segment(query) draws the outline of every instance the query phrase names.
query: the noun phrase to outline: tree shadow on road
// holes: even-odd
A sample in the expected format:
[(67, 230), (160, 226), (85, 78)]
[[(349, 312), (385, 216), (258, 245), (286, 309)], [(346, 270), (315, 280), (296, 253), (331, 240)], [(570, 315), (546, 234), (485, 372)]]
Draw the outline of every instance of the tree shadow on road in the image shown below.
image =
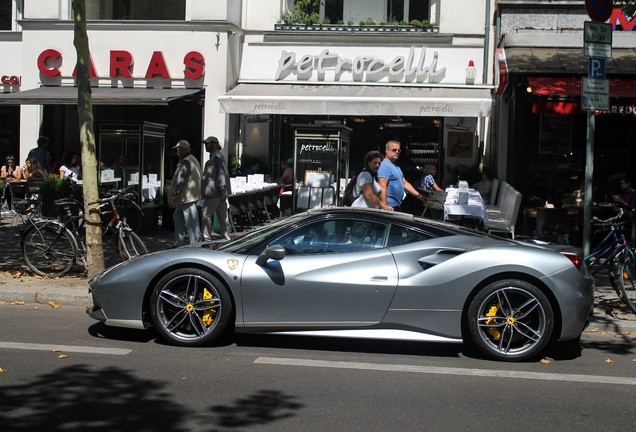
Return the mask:
[(98, 368), (86, 365), (75, 365), (62, 368), (50, 373), (40, 375), (30, 381), (10, 386), (0, 386), (0, 430), (16, 432), (40, 430), (73, 432), (98, 431), (116, 432), (161, 430), (175, 432), (197, 430), (207, 431), (236, 430), (236, 427), (262, 425), (292, 417), (303, 405), (294, 401), (294, 397), (278, 391), (262, 390), (224, 405), (214, 405), (202, 413), (195, 412), (179, 402), (167, 391), (167, 381), (140, 379), (129, 371), (114, 367)]

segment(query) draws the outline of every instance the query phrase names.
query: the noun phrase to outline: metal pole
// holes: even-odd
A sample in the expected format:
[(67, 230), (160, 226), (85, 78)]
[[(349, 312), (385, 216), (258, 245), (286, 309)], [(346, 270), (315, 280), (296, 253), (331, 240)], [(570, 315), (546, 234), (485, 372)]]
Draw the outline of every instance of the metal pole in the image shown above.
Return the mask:
[(592, 186), (594, 159), (594, 145), (595, 123), (595, 111), (589, 110), (587, 113), (587, 130), (586, 153), (585, 187), (584, 213), (583, 234), (583, 250), (584, 256), (588, 256), (591, 249), (591, 230), (592, 208)]

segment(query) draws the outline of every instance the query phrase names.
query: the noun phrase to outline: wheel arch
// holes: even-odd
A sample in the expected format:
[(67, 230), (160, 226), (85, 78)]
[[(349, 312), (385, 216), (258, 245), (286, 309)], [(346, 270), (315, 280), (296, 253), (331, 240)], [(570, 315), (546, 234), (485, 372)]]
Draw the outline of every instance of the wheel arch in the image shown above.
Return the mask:
[(146, 287), (144, 294), (142, 306), (142, 319), (145, 326), (152, 326), (152, 320), (150, 316), (150, 301), (154, 287), (164, 276), (173, 271), (186, 268), (194, 268), (208, 272), (221, 281), (228, 293), (232, 302), (232, 314), (229, 322), (233, 328), (235, 320), (237, 303), (233, 292), (230, 288), (228, 283), (219, 271), (213, 267), (196, 262), (184, 263), (186, 262), (166, 267), (156, 274), (150, 281)]
[(507, 279), (518, 279), (532, 284), (538, 288), (547, 298), (552, 308), (554, 320), (554, 326), (552, 339), (558, 339), (561, 333), (562, 319), (561, 311), (557, 299), (551, 291), (540, 279), (524, 273), (518, 272), (506, 272), (492, 275), (485, 279), (475, 286), (467, 297), (462, 308), (461, 330), (463, 340), (467, 340), (468, 332), (467, 321), (467, 315), (468, 309), (472, 301), (481, 289), (494, 282)]

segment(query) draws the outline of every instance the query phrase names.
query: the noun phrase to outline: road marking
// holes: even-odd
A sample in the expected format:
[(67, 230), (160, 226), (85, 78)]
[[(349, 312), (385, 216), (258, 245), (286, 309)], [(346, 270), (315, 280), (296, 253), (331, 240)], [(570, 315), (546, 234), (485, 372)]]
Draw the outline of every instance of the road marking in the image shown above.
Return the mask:
[(0, 348), (15, 349), (31, 350), (48, 351), (59, 350), (62, 352), (85, 353), (90, 354), (119, 355), (126, 355), (132, 352), (132, 349), (106, 348), (99, 347), (77, 346), (46, 344), (4, 342), (0, 341)]
[(471, 369), (393, 364), (382, 364), (358, 362), (328, 361), (304, 359), (260, 357), (253, 362), (259, 364), (310, 367), (367, 370), (376, 371), (405, 372), (431, 374), (454, 375), (480, 377), (490, 377), (520, 379), (584, 383), (636, 385), (636, 378), (625, 377), (603, 376), (572, 374), (562, 374), (501, 370)]

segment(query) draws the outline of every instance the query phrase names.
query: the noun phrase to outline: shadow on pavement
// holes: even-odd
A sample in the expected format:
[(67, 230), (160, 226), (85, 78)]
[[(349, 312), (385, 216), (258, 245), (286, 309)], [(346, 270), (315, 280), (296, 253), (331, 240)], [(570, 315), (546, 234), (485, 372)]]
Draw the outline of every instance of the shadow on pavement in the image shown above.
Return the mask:
[(218, 431), (223, 428), (264, 425), (292, 417), (304, 406), (296, 401), (296, 397), (277, 390), (262, 389), (223, 405), (214, 405), (196, 413), (181, 403), (167, 390), (168, 382), (157, 379), (149, 380), (139, 378), (129, 371), (114, 367), (94, 367), (87, 365), (76, 365), (57, 369), (51, 373), (43, 374), (23, 383), (0, 387), (0, 398), (2, 405), (0, 412), (0, 428), (15, 432), (36, 430), (76, 432), (89, 430), (122, 431), (161, 430), (174, 432), (196, 430)]

